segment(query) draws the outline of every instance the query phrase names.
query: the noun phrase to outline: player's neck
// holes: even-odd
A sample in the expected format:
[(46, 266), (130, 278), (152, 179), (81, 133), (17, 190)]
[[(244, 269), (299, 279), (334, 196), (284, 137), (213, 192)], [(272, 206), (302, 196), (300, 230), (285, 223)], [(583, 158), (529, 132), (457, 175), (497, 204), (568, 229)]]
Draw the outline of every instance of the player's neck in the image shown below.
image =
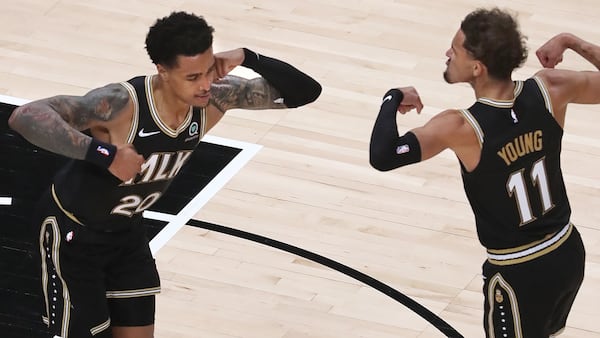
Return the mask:
[(154, 103), (159, 115), (164, 122), (168, 124), (171, 128), (176, 129), (186, 118), (190, 108), (190, 105), (182, 101), (160, 81), (160, 76), (154, 76), (152, 88), (153, 92)]
[(509, 101), (514, 99), (514, 87), (515, 85), (512, 79), (502, 80), (497, 80), (489, 78), (485, 79), (476, 80), (472, 85), (477, 99), (482, 98), (486, 98), (501, 101)]

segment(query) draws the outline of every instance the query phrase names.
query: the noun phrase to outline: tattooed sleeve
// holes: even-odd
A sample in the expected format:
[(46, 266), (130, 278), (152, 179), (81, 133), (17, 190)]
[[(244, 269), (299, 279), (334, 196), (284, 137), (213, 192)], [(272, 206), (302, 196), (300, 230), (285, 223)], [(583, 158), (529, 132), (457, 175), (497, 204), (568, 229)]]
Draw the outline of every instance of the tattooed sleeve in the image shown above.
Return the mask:
[(44, 149), (76, 159), (83, 159), (89, 146), (91, 138), (81, 132), (91, 127), (101, 125), (118, 117), (123, 111), (129, 101), (129, 95), (126, 89), (118, 84), (111, 84), (91, 91), (83, 96), (57, 96), (32, 102), (19, 107), (14, 110), (9, 119), (10, 126), (30, 142)]
[(231, 109), (239, 108), (246, 109), (278, 109), (287, 108), (280, 98), (280, 93), (263, 78), (257, 78), (249, 80), (241, 77), (231, 75), (227, 75), (222, 79), (214, 83), (211, 88), (211, 102), (222, 112)]

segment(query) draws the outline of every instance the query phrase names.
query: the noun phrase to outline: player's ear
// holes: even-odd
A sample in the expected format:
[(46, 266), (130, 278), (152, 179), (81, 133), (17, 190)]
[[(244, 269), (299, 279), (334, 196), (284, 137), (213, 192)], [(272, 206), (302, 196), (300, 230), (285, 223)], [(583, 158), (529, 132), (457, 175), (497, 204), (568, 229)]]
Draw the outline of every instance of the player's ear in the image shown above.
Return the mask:
[(472, 72), (472, 73), (474, 77), (478, 77), (485, 73), (487, 70), (486, 66), (481, 62), (479, 61), (475, 61), (473, 65)]
[(167, 81), (168, 79), (168, 73), (167, 68), (160, 64), (157, 64), (156, 66), (158, 74), (161, 78), (162, 80)]

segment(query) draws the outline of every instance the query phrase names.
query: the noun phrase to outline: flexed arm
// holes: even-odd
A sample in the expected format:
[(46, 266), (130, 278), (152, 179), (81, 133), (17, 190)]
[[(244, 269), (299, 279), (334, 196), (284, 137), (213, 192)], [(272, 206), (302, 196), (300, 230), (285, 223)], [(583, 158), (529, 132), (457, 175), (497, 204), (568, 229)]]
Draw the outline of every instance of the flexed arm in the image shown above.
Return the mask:
[(372, 133), (370, 143), (370, 163), (376, 170), (385, 171), (421, 161), (421, 151), (419, 142), (414, 133), (409, 131), (400, 138), (396, 120), (397, 111), (403, 114), (413, 109), (417, 109), (419, 113), (423, 107), (420, 97), (416, 90), (412, 87), (404, 87), (406, 88), (391, 89), (384, 95), (379, 114), (375, 122)]
[(71, 96), (61, 95), (35, 101), (23, 105), (15, 109), (9, 118), (9, 125), (31, 143), (49, 151), (79, 160), (86, 160), (107, 169), (114, 175), (124, 181), (133, 177), (140, 170), (143, 159), (130, 144), (115, 145), (96, 139), (80, 132), (94, 127), (102, 127), (107, 129), (121, 119), (131, 107), (129, 95), (126, 89), (118, 84), (111, 84), (93, 90), (83, 96)]
[(554, 68), (557, 64), (561, 62), (563, 58), (563, 54), (566, 49), (571, 49), (591, 63), (598, 69), (600, 70), (600, 46), (594, 44), (584, 40), (570, 33), (560, 33), (552, 38), (548, 41), (535, 52), (542, 66), (549, 68)]
[(570, 33), (562, 33), (553, 37), (537, 50), (536, 54), (542, 65), (546, 68), (536, 73), (536, 76), (543, 80), (551, 98), (554, 116), (560, 125), (564, 126), (566, 112), (568, 103), (591, 104), (596, 104), (600, 103), (600, 96), (598, 96), (598, 90), (600, 87), (600, 71), (579, 71), (556, 69), (551, 69), (562, 61), (564, 50), (571, 49), (583, 57), (600, 70), (600, 46), (588, 42)]
[(9, 119), (9, 124), (11, 128), (18, 132), (31, 143), (50, 151), (75, 159), (84, 159), (91, 142), (92, 138), (80, 131), (105, 123), (118, 117), (128, 103), (129, 97), (127, 92), (122, 86), (115, 84), (93, 90), (83, 96), (71, 96), (61, 95), (35, 101), (22, 105), (14, 110)]
[[(212, 102), (221, 112), (235, 108), (258, 109), (295, 108), (312, 102), (318, 98), (322, 89), (319, 83), (311, 77), (289, 64), (279, 60), (258, 54), (244, 48), (215, 54), (218, 74), (221, 80), (214, 82), (211, 88)], [(240, 77), (226, 74), (239, 64), (258, 72), (262, 76), (251, 80)]]

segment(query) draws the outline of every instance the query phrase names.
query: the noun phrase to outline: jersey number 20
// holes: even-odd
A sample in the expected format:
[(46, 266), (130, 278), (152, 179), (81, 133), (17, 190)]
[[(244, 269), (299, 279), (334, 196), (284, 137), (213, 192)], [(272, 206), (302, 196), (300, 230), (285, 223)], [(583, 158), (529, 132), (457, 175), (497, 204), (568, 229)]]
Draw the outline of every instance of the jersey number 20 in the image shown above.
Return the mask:
[(156, 202), (161, 195), (161, 192), (154, 192), (143, 199), (137, 195), (130, 195), (125, 197), (120, 200), (122, 202), (111, 211), (112, 214), (118, 214), (130, 217), (135, 214), (142, 212)]

